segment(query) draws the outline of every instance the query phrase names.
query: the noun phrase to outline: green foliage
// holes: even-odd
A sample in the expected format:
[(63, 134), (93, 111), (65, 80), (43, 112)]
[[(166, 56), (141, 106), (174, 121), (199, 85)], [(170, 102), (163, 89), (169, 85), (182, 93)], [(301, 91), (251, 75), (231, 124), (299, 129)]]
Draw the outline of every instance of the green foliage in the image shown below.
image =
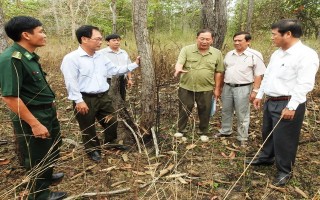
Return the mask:
[[(304, 29), (305, 34), (308, 36), (314, 35), (319, 36), (320, 14), (319, 0), (259, 0), (255, 0), (254, 11), (252, 21), (252, 30), (251, 32), (255, 35), (263, 35), (267, 31), (269, 31), (271, 24), (281, 19), (286, 18), (298, 18), (302, 22)], [(233, 33), (238, 30), (239, 25), (240, 13), (241, 8), (240, 3), (242, 1), (237, 1), (234, 10), (234, 16), (230, 19), (229, 28), (229, 34)], [(247, 15), (248, 1), (244, 0), (243, 13), (242, 20), (243, 18), (242, 27), (243, 27), (247, 20)]]

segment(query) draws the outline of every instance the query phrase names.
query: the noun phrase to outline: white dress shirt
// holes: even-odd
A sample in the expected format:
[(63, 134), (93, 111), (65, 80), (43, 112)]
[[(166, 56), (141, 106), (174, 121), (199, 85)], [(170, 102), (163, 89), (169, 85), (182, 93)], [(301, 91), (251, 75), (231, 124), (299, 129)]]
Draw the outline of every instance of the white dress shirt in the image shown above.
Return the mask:
[(79, 45), (78, 49), (66, 55), (63, 60), (61, 66), (61, 70), (64, 76), (66, 86), (68, 93), (68, 99), (75, 101), (75, 103), (83, 102), (81, 92), (93, 94), (105, 92), (109, 89), (109, 85), (106, 80), (107, 77), (113, 75), (124, 74), (138, 67), (136, 63), (127, 64), (122, 66), (117, 66), (110, 61), (107, 57), (100, 52), (96, 52), (93, 56), (88, 55)]
[(234, 50), (231, 51), (227, 53), (224, 60), (224, 64), (226, 71), (225, 70), (224, 81), (225, 83), (240, 84), (245, 84), (252, 83), (254, 80), (254, 76), (258, 76), (263, 75), (266, 69), (266, 67), (263, 61), (263, 58), (261, 53), (255, 50), (248, 47), (243, 53), (239, 54)]
[(319, 58), (316, 52), (312, 49), (306, 46), (299, 41), (298, 42), (285, 51), (280, 48), (273, 53), (266, 71), (258, 93), (256, 98), (262, 99), (264, 94), (274, 97), (285, 96), (292, 96), (287, 106), (296, 109), (298, 105), (305, 102), (307, 93), (313, 89), (315, 81), (315, 76), (317, 71), (319, 67)]
[(130, 65), (132, 63), (127, 52), (125, 50), (121, 49), (118, 49), (120, 50), (116, 52), (111, 49), (110, 47), (106, 47), (106, 48), (100, 50), (97, 52), (100, 52), (108, 57), (111, 61), (112, 62), (117, 66), (121, 66)]

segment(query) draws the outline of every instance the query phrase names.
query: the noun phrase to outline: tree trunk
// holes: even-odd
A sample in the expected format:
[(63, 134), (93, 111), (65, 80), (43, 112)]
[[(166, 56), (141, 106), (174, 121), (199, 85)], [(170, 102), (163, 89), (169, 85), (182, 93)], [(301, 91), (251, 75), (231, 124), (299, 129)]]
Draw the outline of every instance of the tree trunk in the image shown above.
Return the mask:
[(57, 11), (57, 2), (56, 0), (52, 0), (50, 1), (52, 5), (54, 19), (56, 28), (56, 33), (57, 35), (61, 35), (60, 29), (61, 31), (59, 19)]
[(203, 28), (207, 28), (212, 30), (214, 34), (215, 37), (213, 46), (219, 49), (221, 49), (223, 44), (225, 35), (227, 28), (227, 0), (215, 0), (214, 4), (213, 5), (213, 0), (201, 0), (202, 8), (202, 14)]
[(117, 25), (116, 18), (117, 20), (116, 5), (116, 0), (112, 0), (110, 4), (110, 9), (112, 13), (112, 32), (115, 33), (117, 32)]
[(241, 31), (242, 29), (242, 23), (243, 19), (242, 21), (243, 16), (244, 4), (244, 0), (241, 0), (240, 5), (239, 21), (238, 31)]
[(155, 75), (154, 68), (152, 64), (152, 54), (148, 36), (147, 23), (147, 8), (148, 0), (132, 0), (133, 10), (133, 23), (134, 31), (138, 52), (141, 57), (141, 63), (140, 61), (142, 76), (141, 99), (141, 119), (140, 124), (141, 130), (145, 130), (144, 134), (150, 134), (150, 129), (154, 126), (155, 112)]
[(6, 39), (6, 35), (4, 29), (5, 22), (4, 19), (4, 14), (2, 8), (3, 8), (2, 4), (2, 0), (0, 3), (0, 53), (1, 53), (8, 47), (8, 43)]
[(254, 5), (254, 0), (248, 0), (248, 5), (247, 20), (246, 27), (246, 31), (249, 32), (251, 31), (252, 20)]

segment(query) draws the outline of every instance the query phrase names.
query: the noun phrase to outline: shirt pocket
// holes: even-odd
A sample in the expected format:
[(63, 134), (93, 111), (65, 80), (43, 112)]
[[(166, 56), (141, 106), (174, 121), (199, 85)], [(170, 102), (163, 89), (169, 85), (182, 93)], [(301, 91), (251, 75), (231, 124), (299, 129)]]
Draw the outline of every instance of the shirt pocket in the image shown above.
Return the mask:
[(39, 82), (43, 80), (44, 77), (42, 75), (40, 71), (32, 71), (32, 76), (31, 76), (33, 81), (35, 82)]
[(199, 60), (195, 58), (187, 58), (187, 61), (185, 66), (183, 67), (186, 69), (191, 69), (196, 68), (199, 63)]

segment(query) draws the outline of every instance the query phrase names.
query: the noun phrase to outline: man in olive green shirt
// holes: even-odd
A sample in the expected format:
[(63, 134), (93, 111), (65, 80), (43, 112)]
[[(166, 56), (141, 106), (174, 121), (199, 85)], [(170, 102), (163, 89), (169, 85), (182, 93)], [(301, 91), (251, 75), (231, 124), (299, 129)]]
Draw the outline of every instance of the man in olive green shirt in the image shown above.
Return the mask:
[(189, 116), (191, 115), (194, 104), (196, 101), (200, 123), (199, 124), (199, 133), (206, 135), (208, 132), (208, 128), (211, 108), (212, 96), (217, 100), (221, 94), (221, 88), (223, 80), (223, 74), (224, 70), (222, 53), (218, 49), (211, 47), (213, 40), (213, 34), (210, 30), (204, 29), (197, 32), (196, 44), (190, 45), (183, 48), (180, 53), (175, 68), (174, 76), (181, 74), (180, 81), (180, 86), (178, 91), (179, 103), (179, 110), (178, 131), (185, 134), (188, 130), (186, 129)]
[(12, 120), (22, 159), (24, 166), (28, 171), (28, 176), (30, 180), (27, 185), (29, 192), (27, 195), (29, 200), (55, 200), (62, 199), (66, 196), (66, 192), (50, 192), (49, 185), (58, 183), (63, 177), (63, 173), (59, 173), (53, 174), (53, 165), (59, 156), (59, 148), (61, 144), (60, 127), (54, 102), (55, 96), (45, 78), (45, 75), (39, 62), (39, 56), (33, 52), (37, 49), (36, 48), (46, 45), (46, 37), (41, 22), (35, 18), (24, 16), (18, 16), (11, 19), (6, 23), (5, 28), (6, 34), (14, 41), (13, 45), (5, 50), (0, 56), (0, 86), (3, 100), (11, 111), (10, 116)]

